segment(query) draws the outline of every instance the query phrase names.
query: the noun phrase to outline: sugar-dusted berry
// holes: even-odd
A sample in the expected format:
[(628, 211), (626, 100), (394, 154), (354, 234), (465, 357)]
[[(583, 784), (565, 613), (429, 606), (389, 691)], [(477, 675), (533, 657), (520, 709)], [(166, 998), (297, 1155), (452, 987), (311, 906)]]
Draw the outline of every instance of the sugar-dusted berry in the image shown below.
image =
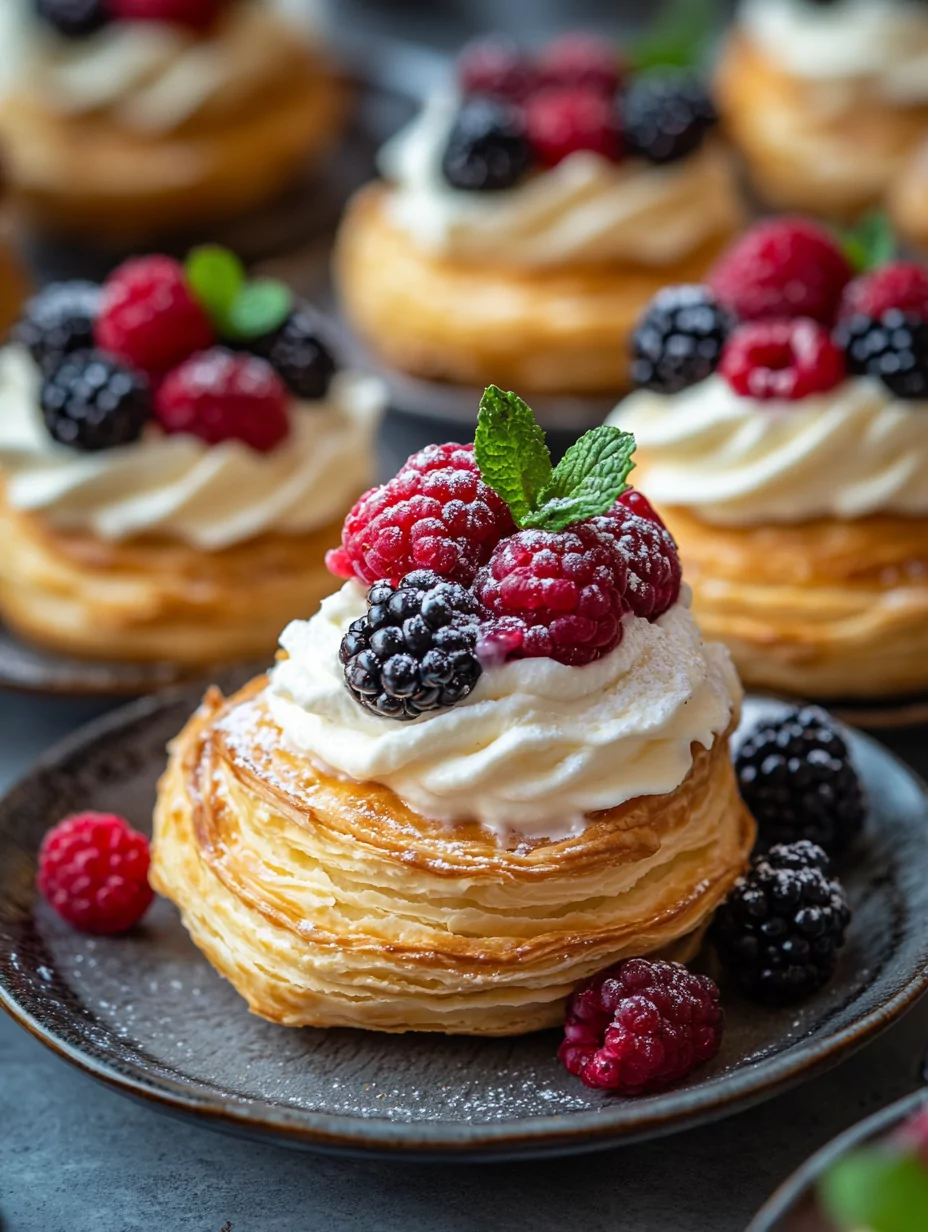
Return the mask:
[(718, 370), (734, 391), (742, 396), (762, 400), (795, 401), (814, 394), (828, 392), (841, 383), (847, 372), (844, 356), (826, 329), (811, 319), (800, 318), (791, 320), (767, 320), (750, 322), (737, 328), (728, 340)]

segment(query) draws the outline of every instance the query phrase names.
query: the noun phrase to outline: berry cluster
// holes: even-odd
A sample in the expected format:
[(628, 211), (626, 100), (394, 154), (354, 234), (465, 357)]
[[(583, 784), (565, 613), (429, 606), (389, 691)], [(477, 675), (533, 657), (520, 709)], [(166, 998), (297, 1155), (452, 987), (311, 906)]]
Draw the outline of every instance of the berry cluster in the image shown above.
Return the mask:
[[(78, 281), (49, 285), (28, 302), (12, 336), (31, 353), (42, 372), (41, 408), (49, 434), (58, 442), (83, 451), (97, 451), (135, 442), (151, 423), (165, 432), (194, 434), (211, 444), (234, 439), (261, 453), (273, 449), (289, 434), (289, 405), (293, 398), (316, 399), (323, 396), (336, 367), (311, 307), (293, 302), (286, 288), (274, 282), (247, 283), (236, 259), (224, 250), (209, 248), (191, 254), (186, 267), (169, 257), (154, 255), (126, 261), (101, 285)], [(228, 291), (224, 298), (216, 293), (217, 284)]]
[(442, 162), (443, 175), (451, 186), (467, 191), (498, 191), (513, 187), (533, 169), (555, 166), (570, 154), (588, 150), (616, 163), (631, 155), (659, 165), (684, 158), (698, 148), (718, 118), (706, 89), (691, 75), (680, 72), (630, 78), (627, 67), (611, 45), (591, 36), (572, 34), (551, 43), (534, 59), (517, 47), (498, 40), (480, 41), (464, 51), (458, 64), (458, 83), (463, 101), (447, 141)]
[(730, 248), (709, 274), (707, 285), (664, 288), (652, 301), (633, 335), (632, 378), (638, 386), (672, 395), (718, 371), (737, 394), (756, 399), (793, 401), (833, 389), (849, 375), (878, 377), (898, 399), (928, 398), (928, 268), (913, 262), (895, 261), (856, 277), (840, 243), (817, 223), (787, 217), (760, 222)]
[(95, 33), (113, 21), (136, 21), (177, 24), (196, 31), (206, 31), (213, 25), (227, 4), (227, 0), (33, 0), (37, 16), (59, 34), (70, 39), (84, 38)]

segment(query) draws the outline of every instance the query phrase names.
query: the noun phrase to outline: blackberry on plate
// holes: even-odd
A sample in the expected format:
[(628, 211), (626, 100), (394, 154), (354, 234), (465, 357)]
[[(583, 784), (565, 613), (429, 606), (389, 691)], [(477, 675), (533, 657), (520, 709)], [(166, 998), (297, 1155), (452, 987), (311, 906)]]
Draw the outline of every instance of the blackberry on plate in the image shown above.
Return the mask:
[(718, 120), (716, 109), (705, 87), (693, 76), (683, 73), (669, 73), (660, 75), (643, 75), (631, 84), (622, 105), (625, 137), (628, 150), (656, 164), (670, 163), (685, 157), (695, 151)]
[(813, 705), (791, 710), (780, 719), (762, 720), (751, 730), (738, 749), (735, 764), (742, 797), (757, 821), (761, 847), (807, 839), (835, 857), (845, 850), (862, 829), (866, 811), (864, 794), (846, 743), (827, 712)]
[(833, 974), (852, 914), (841, 882), (829, 878), (829, 858), (821, 848), (805, 840), (787, 845), (777, 845), (753, 858), (749, 871), (740, 877), (715, 917), (710, 934), (720, 959), (747, 993), (755, 999), (770, 1004), (785, 1004), (801, 1000), (824, 986)]
[(69, 38), (81, 38), (94, 33), (108, 23), (110, 16), (107, 0), (35, 0), (35, 10), (38, 16), (62, 35)]
[(93, 335), (94, 323), (99, 311), (102, 294), (101, 286), (91, 282), (78, 280), (49, 284), (27, 302), (20, 319), (12, 333), (13, 340), (28, 348), (34, 359), (43, 369), (57, 365), (65, 355), (78, 350), (91, 349), (94, 344)]
[(481, 192), (505, 190), (517, 184), (531, 168), (533, 155), (518, 109), (508, 104), (476, 97), (463, 103), (448, 139), (442, 159), (442, 171), (445, 179), (453, 188)]
[(304, 400), (316, 400), (324, 397), (337, 367), (336, 362), (324, 339), (324, 330), (321, 326), (319, 314), (305, 301), (298, 301), (282, 325), (271, 333), (248, 342), (248, 349), (268, 361), (293, 394)]
[(849, 371), (855, 374), (877, 377), (900, 399), (922, 399), (928, 397), (928, 319), (896, 309), (889, 309), (877, 319), (857, 314), (840, 324), (835, 331), (836, 340), (845, 352)]
[(733, 317), (717, 300), (711, 290), (698, 284), (665, 287), (652, 300), (632, 337), (632, 380), (636, 386), (670, 394), (675, 393), (710, 376), (718, 366), (724, 346), (735, 323)]
[(85, 452), (98, 451), (133, 442), (140, 437), (151, 415), (152, 405), (150, 389), (145, 378), (101, 351), (88, 350), (76, 352), (65, 357), (57, 368), (46, 375), (41, 391), (41, 408), (46, 426), (51, 436), (60, 443)]
[(407, 721), (431, 711), (452, 706), (470, 695), (482, 671), (475, 652), (480, 625), (477, 599), (464, 587), (428, 570), (417, 570), (403, 577), (398, 587), (385, 580), (374, 584), (368, 594), (368, 614), (354, 621), (342, 639), (339, 655), (348, 689), (364, 708), (381, 717)]

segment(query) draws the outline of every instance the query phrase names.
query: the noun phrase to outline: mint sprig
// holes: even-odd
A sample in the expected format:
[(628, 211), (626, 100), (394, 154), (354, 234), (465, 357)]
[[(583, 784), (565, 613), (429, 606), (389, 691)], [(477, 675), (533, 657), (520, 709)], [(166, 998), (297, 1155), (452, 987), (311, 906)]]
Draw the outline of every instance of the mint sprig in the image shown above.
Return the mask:
[(608, 424), (588, 432), (568, 449), (560, 463), (553, 468), (544, 433), (526, 403), (515, 394), (489, 385), (481, 399), (475, 441), (475, 458), (484, 481), (507, 503), (517, 526), (559, 532), (574, 523), (609, 511), (627, 487), (627, 478), (633, 468), (634, 436)]
[(884, 211), (876, 210), (865, 215), (857, 225), (842, 232), (840, 238), (846, 256), (857, 273), (866, 273), (890, 262), (895, 257), (897, 250), (897, 241), (890, 218)]
[(720, 7), (717, 0), (668, 0), (656, 21), (631, 45), (630, 58), (633, 69), (638, 72), (666, 69), (697, 69), (706, 67), (720, 21)]
[(248, 280), (243, 265), (235, 254), (219, 245), (205, 245), (190, 251), (185, 264), (185, 275), (192, 292), (209, 316), (219, 336), (228, 340), (243, 341), (270, 333), (284, 322), (292, 309), (293, 295), (285, 283), (275, 279)]

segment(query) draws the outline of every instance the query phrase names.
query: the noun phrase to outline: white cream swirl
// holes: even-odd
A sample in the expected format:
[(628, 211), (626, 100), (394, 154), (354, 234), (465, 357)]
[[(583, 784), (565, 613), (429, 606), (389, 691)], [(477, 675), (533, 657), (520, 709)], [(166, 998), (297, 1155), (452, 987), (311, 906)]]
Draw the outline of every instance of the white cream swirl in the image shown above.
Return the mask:
[(268, 695), (271, 712), (290, 744), (327, 769), (356, 781), (383, 783), (421, 815), (446, 823), (475, 819), (494, 832), (553, 839), (582, 831), (586, 815), (641, 796), (672, 792), (691, 768), (693, 743), (709, 747), (728, 725), (741, 690), (726, 649), (703, 644), (685, 598), (655, 623), (627, 615), (622, 644), (602, 660), (580, 669), (545, 659), (528, 659), (485, 670), (471, 696), (451, 709), (402, 724), (367, 715), (346, 691), (338, 656), (339, 642), (349, 623), (366, 611), (363, 589), (353, 581), (328, 598), (310, 621), (291, 622), (280, 639), (288, 656), (273, 669)]
[(464, 192), (448, 185), (441, 172), (442, 153), (458, 104), (457, 98), (446, 94), (432, 97), (419, 116), (380, 151), (379, 169), (392, 186), (388, 204), (392, 220), (426, 250), (449, 257), (537, 268), (572, 262), (627, 261), (658, 267), (675, 263), (712, 238), (733, 229), (741, 219), (741, 208), (728, 158), (719, 145), (711, 141), (683, 161), (657, 168), (632, 159), (617, 165), (592, 152), (578, 152), (510, 190), (485, 194)]
[(852, 519), (882, 512), (915, 515), (928, 514), (928, 403), (896, 400), (877, 379), (849, 378), (833, 391), (794, 402), (760, 402), (739, 395), (718, 375), (672, 396), (642, 390), (626, 398), (608, 419), (634, 434), (642, 460), (643, 486), (654, 503), (694, 508), (705, 521), (721, 525), (753, 525), (771, 522), (796, 522), (821, 517)]
[(892, 103), (910, 104), (928, 101), (928, 7), (919, 0), (845, 0), (829, 5), (814, 4), (811, 0), (744, 0), (738, 21), (751, 40), (784, 69), (795, 76), (821, 82), (864, 82)]
[(146, 534), (167, 535), (204, 550), (218, 550), (270, 531), (292, 534), (311, 531), (341, 517), (353, 501), (371, 482), (374, 465), (373, 439), (383, 407), (383, 390), (376, 379), (347, 372), (337, 374), (324, 401), (291, 404), (291, 434), (273, 451), (261, 454), (236, 441), (211, 446), (190, 435), (166, 435), (154, 428), (136, 443), (96, 453), (80, 453), (53, 441), (44, 427), (39, 405), (40, 373), (26, 349), (12, 343), (0, 351), (0, 473), (5, 499), (13, 509), (40, 514), (62, 530), (87, 530), (105, 540), (120, 541)]

